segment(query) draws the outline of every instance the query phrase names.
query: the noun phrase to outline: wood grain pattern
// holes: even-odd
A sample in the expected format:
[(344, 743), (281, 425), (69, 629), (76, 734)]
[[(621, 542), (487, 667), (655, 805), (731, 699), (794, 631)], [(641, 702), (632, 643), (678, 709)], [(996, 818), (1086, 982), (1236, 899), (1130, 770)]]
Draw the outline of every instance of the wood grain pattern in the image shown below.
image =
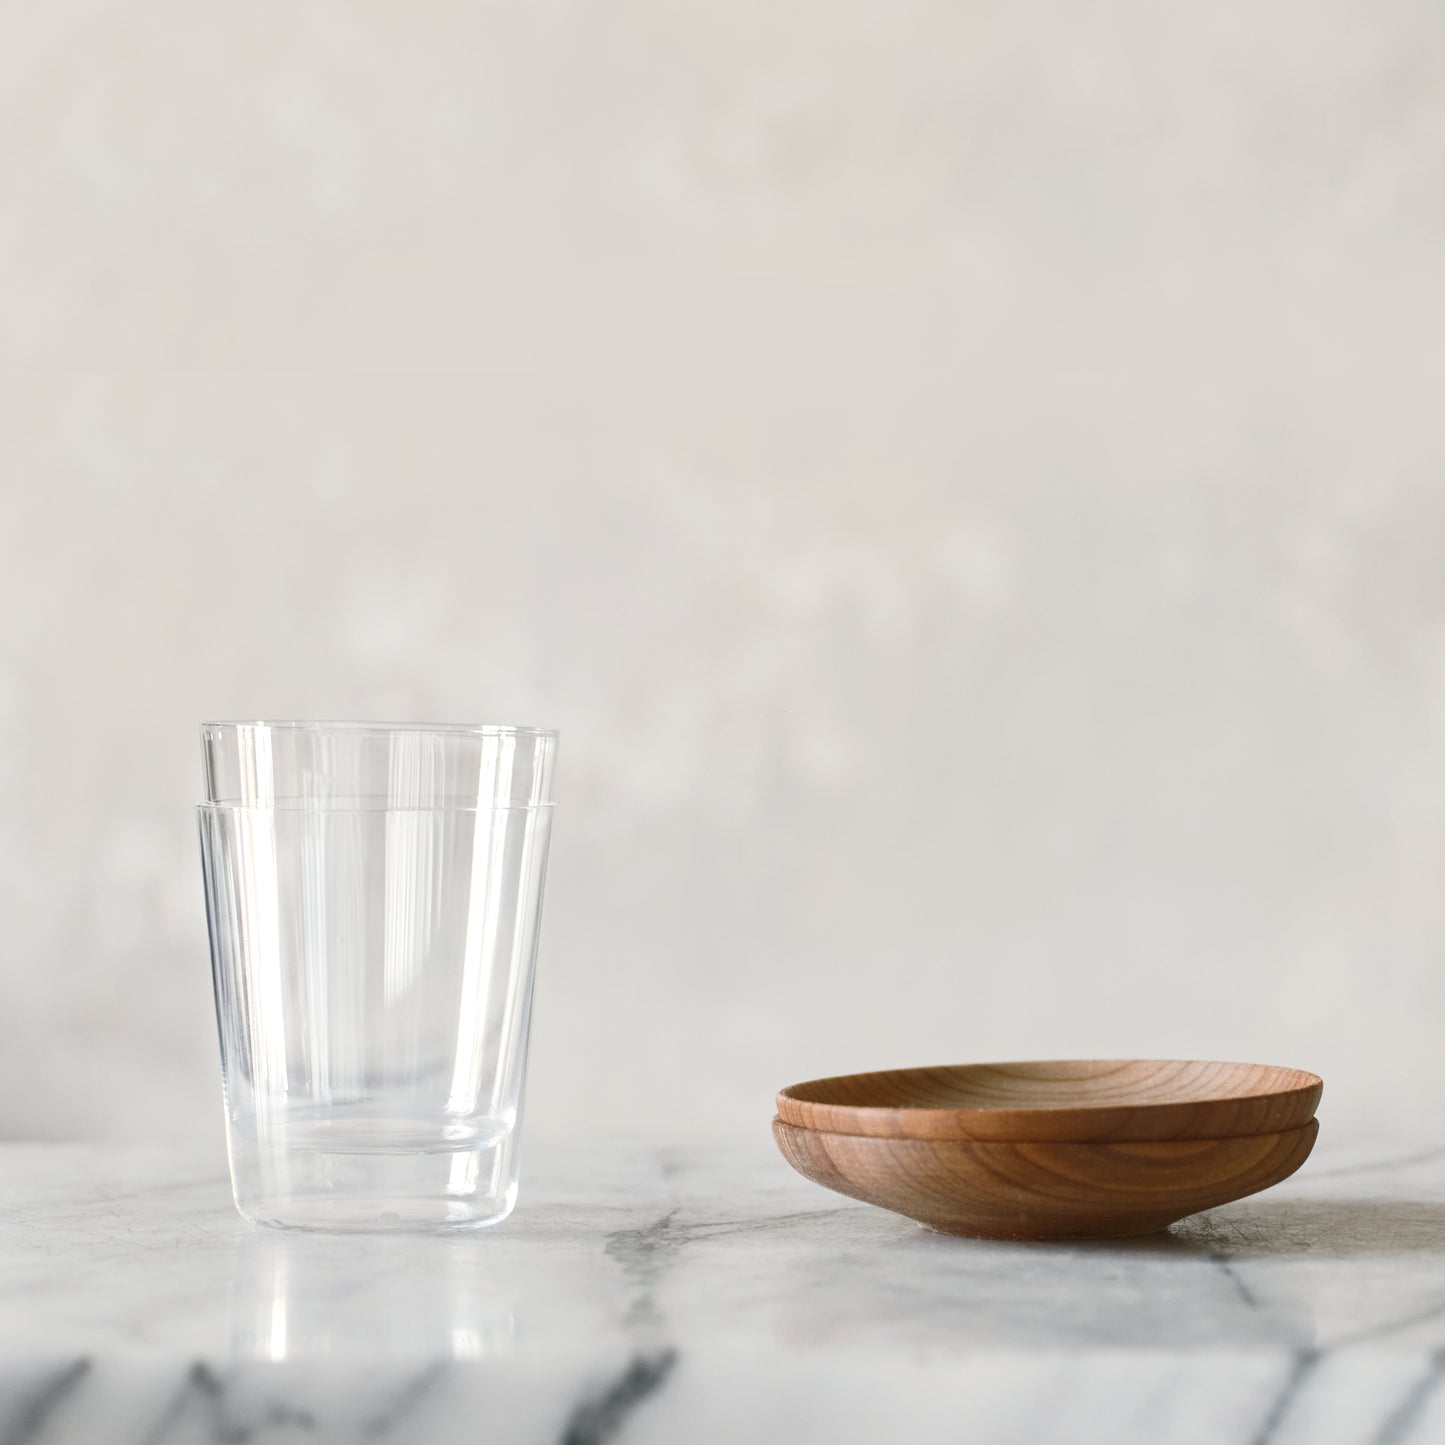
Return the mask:
[(778, 1117), (796, 1127), (882, 1138), (1000, 1141), (1118, 1142), (1227, 1138), (1278, 1133), (1301, 1127), (1314, 1117), (1323, 1089), (1319, 1076), (1299, 1070), (1254, 1064), (1169, 1060), (1067, 1060), (963, 1065), (857, 1074), (816, 1080), (786, 1088), (777, 1097)]
[(773, 1134), (785, 1158), (800, 1174), (835, 1191), (898, 1213), (944, 1233), (998, 1239), (1027, 1240), (1117, 1238), (1153, 1233), (1193, 1213), (1253, 1194), (1291, 1175), (1308, 1157), (1319, 1129), (1315, 1120), (1293, 1130), (1225, 1139), (1114, 1143), (998, 1142), (874, 1138), (801, 1129), (775, 1117)]

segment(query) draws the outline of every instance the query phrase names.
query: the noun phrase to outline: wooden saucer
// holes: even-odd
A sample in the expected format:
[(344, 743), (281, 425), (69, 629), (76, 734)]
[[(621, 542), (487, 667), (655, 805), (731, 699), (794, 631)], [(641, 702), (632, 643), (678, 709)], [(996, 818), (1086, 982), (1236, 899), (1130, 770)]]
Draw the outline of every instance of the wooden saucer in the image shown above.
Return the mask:
[(1295, 1129), (1227, 1138), (1140, 1142), (982, 1142), (973, 1140), (877, 1138), (800, 1128), (775, 1117), (772, 1130), (782, 1154), (799, 1173), (829, 1189), (898, 1213), (943, 1233), (1009, 1240), (1055, 1240), (1126, 1237), (1153, 1233), (1193, 1213), (1238, 1199), (1273, 1185), (1293, 1173), (1308, 1157), (1319, 1129), (1314, 1119)]
[(1323, 1090), (1319, 1076), (1299, 1070), (1254, 1064), (1167, 1060), (1064, 1060), (917, 1068), (819, 1079), (784, 1089), (777, 1097), (777, 1116), (796, 1128), (887, 1139), (1000, 1141), (1005, 1142), (1104, 1142), (1218, 1139), (1277, 1134), (1301, 1128), (1313, 1118)]

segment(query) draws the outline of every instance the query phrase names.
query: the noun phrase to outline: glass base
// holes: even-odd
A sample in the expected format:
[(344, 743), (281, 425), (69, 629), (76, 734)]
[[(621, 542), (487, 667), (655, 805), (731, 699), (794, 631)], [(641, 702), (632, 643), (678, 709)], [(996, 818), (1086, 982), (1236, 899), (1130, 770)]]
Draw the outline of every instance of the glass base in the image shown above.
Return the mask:
[(511, 1134), (486, 1148), (423, 1153), (335, 1152), (313, 1147), (300, 1148), (261, 1144), (234, 1131), (230, 1143), (232, 1180), (237, 1208), (251, 1223), (274, 1228), (368, 1233), (449, 1231), (480, 1228), (499, 1223), (511, 1213), (517, 1197), (516, 1141)]

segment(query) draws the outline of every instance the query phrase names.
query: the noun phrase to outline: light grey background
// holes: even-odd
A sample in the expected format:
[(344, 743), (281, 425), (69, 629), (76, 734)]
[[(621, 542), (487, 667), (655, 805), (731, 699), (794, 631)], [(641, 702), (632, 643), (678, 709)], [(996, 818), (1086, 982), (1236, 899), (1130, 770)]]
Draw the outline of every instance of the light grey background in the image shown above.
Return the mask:
[(560, 725), (564, 746), (528, 1108), (535, 1134), (759, 1135), (776, 1086), (822, 1071), (979, 1058), (1136, 1054), (1258, 1058), (1322, 1071), (1332, 1131), (1435, 1126), (1445, 986), (1445, 409), (1445, 27), (1439, 7), (1402, 3), (900, 3), (253, 5), (46, 3), (0, 17), (0, 879), (0, 1135), (140, 1137), (217, 1132), (217, 1068), (193, 819), (199, 719), (248, 715), (478, 719)]

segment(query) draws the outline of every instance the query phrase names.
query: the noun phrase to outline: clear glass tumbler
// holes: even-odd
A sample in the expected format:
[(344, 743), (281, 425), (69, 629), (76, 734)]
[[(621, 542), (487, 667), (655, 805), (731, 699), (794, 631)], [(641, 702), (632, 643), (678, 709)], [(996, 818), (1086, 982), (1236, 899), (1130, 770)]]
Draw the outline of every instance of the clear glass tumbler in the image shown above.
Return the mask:
[(199, 816), (231, 1169), (237, 1207), (257, 1224), (336, 1229), (443, 1229), (496, 1223), (514, 1207), (517, 1183), (517, 1143), (557, 744), (554, 731), (514, 727), (297, 722), (205, 723), (202, 733), (207, 795)]

